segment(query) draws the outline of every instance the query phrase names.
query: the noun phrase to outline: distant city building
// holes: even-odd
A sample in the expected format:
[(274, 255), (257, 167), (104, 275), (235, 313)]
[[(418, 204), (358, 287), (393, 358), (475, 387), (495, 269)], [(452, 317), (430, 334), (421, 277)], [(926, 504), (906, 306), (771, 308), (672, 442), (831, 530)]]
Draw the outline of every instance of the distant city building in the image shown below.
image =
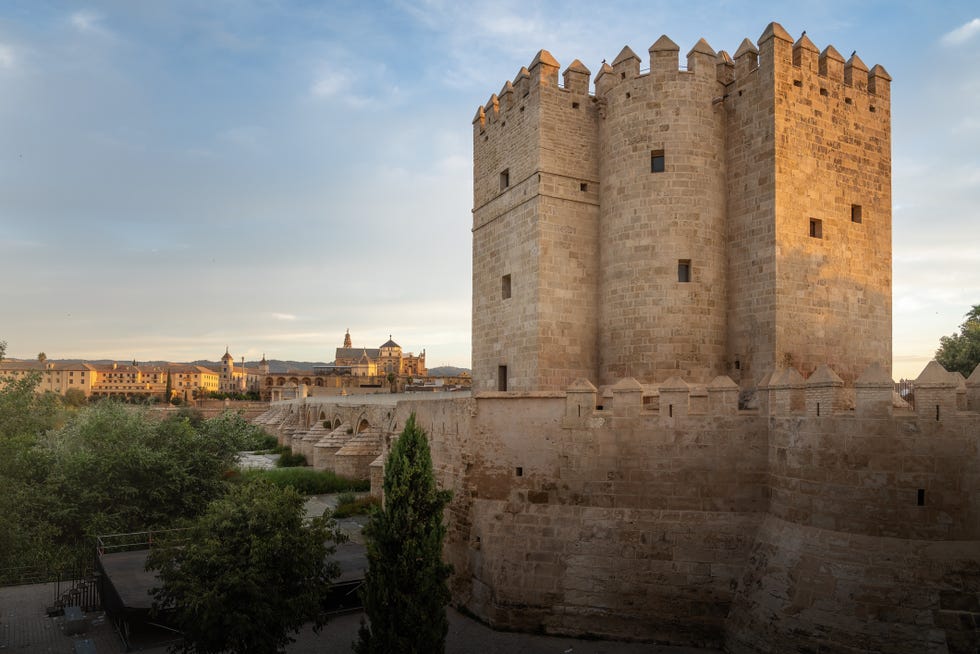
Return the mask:
[(233, 357), (226, 345), (226, 351), (221, 360), (219, 391), (223, 393), (241, 393), (259, 391), (263, 385), (263, 381), (268, 374), (270, 367), (264, 355), (257, 366), (246, 367), (243, 356), (240, 368), (236, 368)]
[(172, 396), (184, 399), (193, 399), (219, 389), (219, 373), (203, 366), (180, 364), (152, 366), (141, 366), (133, 364), (94, 364), (83, 362), (67, 362), (5, 360), (0, 363), (0, 388), (4, 385), (7, 379), (21, 379), (33, 373), (39, 374), (38, 391), (64, 394), (72, 389), (78, 389), (88, 397), (111, 397), (124, 398), (156, 396), (162, 399), (166, 395), (167, 376), (170, 375)]
[[(375, 392), (382, 388), (393, 388), (388, 376), (395, 375), (394, 388), (403, 390), (411, 385), (430, 388), (424, 381), (428, 376), (424, 350), (418, 355), (403, 352), (402, 347), (391, 339), (376, 348), (354, 348), (348, 329), (342, 347), (336, 348), (334, 362), (307, 370), (293, 370), (273, 373), (264, 353), (258, 364), (246, 365), (243, 357), (237, 365), (227, 345), (217, 370), (204, 366), (189, 364), (146, 365), (114, 363), (98, 364), (83, 362), (64, 363), (35, 360), (5, 360), (0, 363), (0, 388), (9, 379), (19, 379), (36, 372), (40, 379), (38, 391), (62, 394), (73, 388), (81, 390), (88, 397), (156, 397), (163, 399), (166, 394), (168, 372), (170, 377), (171, 396), (192, 401), (214, 392), (233, 394), (256, 392), (264, 399), (281, 399), (300, 396), (303, 385), (313, 394), (336, 394), (346, 392)], [(457, 380), (448, 380), (443, 383), (458, 384)]]
[(349, 330), (346, 331), (342, 347), (336, 348), (333, 363), (314, 367), (310, 370), (293, 370), (283, 373), (271, 373), (264, 378), (262, 395), (264, 399), (280, 400), (300, 397), (300, 387), (306, 386), (312, 394), (332, 394), (348, 392), (375, 392), (381, 388), (392, 388), (387, 375), (392, 374), (396, 376), (395, 387), (403, 389), (411, 381), (427, 377), (428, 373), (425, 363), (425, 350), (418, 355), (411, 352), (404, 354), (402, 348), (390, 338), (387, 342), (376, 348), (354, 347)]
[(390, 372), (400, 377), (423, 377), (427, 375), (424, 349), (418, 357), (413, 353), (403, 354), (402, 348), (389, 337), (389, 340), (378, 348), (353, 348), (349, 330), (345, 334), (344, 346), (336, 348), (333, 368), (350, 368), (350, 373), (354, 376), (387, 376)]

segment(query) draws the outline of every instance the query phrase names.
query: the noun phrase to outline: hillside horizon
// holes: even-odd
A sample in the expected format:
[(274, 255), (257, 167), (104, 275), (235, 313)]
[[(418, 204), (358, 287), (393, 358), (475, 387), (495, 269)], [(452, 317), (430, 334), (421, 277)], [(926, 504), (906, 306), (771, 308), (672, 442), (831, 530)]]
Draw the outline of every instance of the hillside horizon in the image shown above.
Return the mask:
[[(315, 362), (288, 360), (267, 359), (270, 369), (270, 373), (287, 373), (291, 371), (310, 371), (315, 366), (332, 366), (333, 362)], [(170, 365), (191, 365), (208, 367), (216, 370), (220, 368), (221, 364), (220, 360), (214, 361), (201, 359), (187, 362), (177, 361), (156, 360), (146, 361), (136, 361), (137, 366), (154, 367), (162, 367)], [(133, 363), (133, 359), (116, 359), (48, 358), (46, 362), (63, 364), (72, 363), (87, 363), (95, 365), (110, 365), (114, 363), (129, 365)], [(457, 376), (463, 372), (471, 372), (470, 368), (446, 365), (433, 367), (428, 369), (429, 376)], [(37, 361), (36, 357), (31, 358), (6, 356), (3, 361), (28, 362)], [(246, 361), (245, 367), (254, 367), (260, 364), (258, 360)], [(242, 362), (236, 361), (236, 367), (240, 367)]]

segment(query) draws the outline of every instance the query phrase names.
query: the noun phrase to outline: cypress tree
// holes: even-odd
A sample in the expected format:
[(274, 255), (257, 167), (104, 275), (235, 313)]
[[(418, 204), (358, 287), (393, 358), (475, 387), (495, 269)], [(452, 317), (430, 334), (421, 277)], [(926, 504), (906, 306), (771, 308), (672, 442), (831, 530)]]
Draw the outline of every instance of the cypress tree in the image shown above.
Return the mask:
[(405, 428), (391, 450), (385, 467), (383, 508), (374, 513), (364, 531), (369, 565), (361, 595), (369, 623), (362, 623), (354, 651), (360, 654), (378, 654), (396, 652), (403, 654), (427, 654), (444, 652), (448, 625), (446, 608), (451, 596), (446, 582), (453, 568), (442, 561), (442, 546), (446, 530), (443, 520), (443, 511), (451, 496), (450, 492), (437, 489), (425, 430), (417, 427), (414, 412), (406, 422)]
[(167, 373), (165, 389), (165, 402), (170, 403), (172, 399), (172, 385), (171, 372), (168, 368)]

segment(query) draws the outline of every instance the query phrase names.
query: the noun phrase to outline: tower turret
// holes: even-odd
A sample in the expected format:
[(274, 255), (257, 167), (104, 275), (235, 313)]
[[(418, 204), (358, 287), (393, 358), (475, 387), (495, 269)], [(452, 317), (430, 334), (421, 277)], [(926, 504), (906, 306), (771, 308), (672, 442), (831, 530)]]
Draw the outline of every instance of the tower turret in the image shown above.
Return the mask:
[(521, 69), (511, 84), (478, 109), (473, 124), (474, 162), (473, 259), (473, 334), (474, 387), (478, 390), (527, 390), (565, 386), (577, 377), (594, 377), (596, 368), (595, 329), (597, 259), (594, 252), (597, 238), (599, 182), (596, 134), (597, 106), (588, 93), (589, 69), (575, 61), (564, 71), (565, 89), (558, 86), (560, 64), (545, 49), (536, 54), (528, 69)]
[(613, 83), (597, 95), (606, 110), (598, 125), (601, 186), (598, 295), (599, 299), (599, 384), (612, 384), (627, 376), (651, 384), (673, 376), (707, 381), (724, 372), (726, 287), (724, 278), (726, 196), (724, 110), (712, 101), (725, 93), (716, 75), (716, 53), (702, 38), (688, 54), (688, 70), (679, 70), (679, 47), (664, 34), (650, 48), (650, 73), (639, 75), (639, 58), (626, 46), (613, 64)]

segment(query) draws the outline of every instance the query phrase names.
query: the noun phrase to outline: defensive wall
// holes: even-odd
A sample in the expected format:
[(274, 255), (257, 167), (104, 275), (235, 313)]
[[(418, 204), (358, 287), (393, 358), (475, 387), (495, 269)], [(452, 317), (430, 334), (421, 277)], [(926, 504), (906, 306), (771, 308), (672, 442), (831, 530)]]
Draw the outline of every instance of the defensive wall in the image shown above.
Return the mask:
[[(737, 385), (725, 376), (697, 386), (676, 377), (654, 387), (626, 378), (603, 394), (583, 379), (562, 392), (492, 392), (461, 399), (398, 399), (396, 404), (342, 405), (311, 399), (279, 408), (352, 425), (383, 425), (379, 446), (385, 451), (412, 411), (429, 435), (438, 482), (452, 491), (445, 555), (454, 567), (454, 600), (497, 628), (635, 639), (667, 643), (723, 647), (733, 652), (976, 652), (980, 639), (980, 369), (966, 381), (931, 363), (916, 382), (915, 409), (893, 407), (893, 383), (881, 366), (871, 366), (850, 386), (824, 365), (805, 378), (791, 367), (766, 376), (756, 409), (739, 410)], [(382, 453), (371, 470), (376, 488), (381, 478)]]

